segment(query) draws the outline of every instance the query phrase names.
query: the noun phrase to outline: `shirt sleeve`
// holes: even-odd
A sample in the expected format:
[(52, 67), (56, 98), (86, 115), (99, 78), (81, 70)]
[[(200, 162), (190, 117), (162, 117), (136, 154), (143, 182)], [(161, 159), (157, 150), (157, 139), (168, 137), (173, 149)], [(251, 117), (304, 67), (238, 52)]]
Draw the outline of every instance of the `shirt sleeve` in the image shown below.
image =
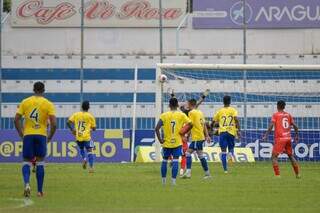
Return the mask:
[(184, 123), (192, 123), (192, 121), (187, 115), (183, 114)]
[[(192, 122), (194, 122), (195, 118), (194, 120), (195, 114), (192, 112), (194, 111), (190, 111), (188, 115), (188, 116), (185, 117), (190, 118), (188, 119)], [(186, 122), (185, 120), (184, 122)]]
[(217, 122), (219, 122), (220, 119), (219, 118), (220, 114), (219, 116), (220, 112), (221, 111), (217, 111), (214, 115), (213, 120)]
[(24, 115), (24, 102), (21, 102), (20, 105), (19, 105), (16, 113), (22, 115)]
[(163, 121), (161, 122), (164, 123), (165, 121), (165, 115), (163, 114), (161, 114), (159, 120)]
[(69, 118), (68, 120), (74, 123), (75, 121), (75, 114), (72, 114)]
[(290, 124), (291, 126), (294, 122), (294, 119), (290, 113)]
[(238, 112), (235, 108), (234, 110), (234, 117), (237, 117), (238, 116)]
[(55, 108), (53, 103), (50, 102), (48, 106), (48, 115), (52, 115), (55, 116), (56, 114)]

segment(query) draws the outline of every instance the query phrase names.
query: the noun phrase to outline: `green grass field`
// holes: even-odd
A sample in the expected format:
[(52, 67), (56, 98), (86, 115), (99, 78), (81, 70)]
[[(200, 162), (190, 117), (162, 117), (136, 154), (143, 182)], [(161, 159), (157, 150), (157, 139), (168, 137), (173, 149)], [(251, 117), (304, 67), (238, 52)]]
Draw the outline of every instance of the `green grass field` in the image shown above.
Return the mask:
[(203, 180), (199, 163), (194, 165), (192, 179), (188, 180), (179, 179), (175, 188), (170, 185), (162, 186), (160, 182), (159, 164), (97, 164), (96, 173), (90, 174), (83, 170), (79, 164), (48, 164), (46, 168), (45, 198), (36, 198), (36, 187), (34, 174), (32, 174), (32, 194), (30, 206), (24, 206), (22, 180), (19, 164), (0, 164), (0, 212), (56, 212), (60, 213), (69, 212), (111, 212), (115, 213), (120, 212), (158, 213), (169, 212), (215, 212), (219, 213), (228, 212), (283, 212), (287, 213), (292, 212), (297, 213), (320, 212), (319, 194), (320, 190), (320, 163), (301, 163), (302, 179), (296, 179), (288, 163), (280, 164), (282, 175), (280, 179), (274, 178), (270, 162), (250, 164), (238, 164), (231, 166), (229, 175), (223, 173), (220, 164), (209, 164), (214, 178), (210, 180)]

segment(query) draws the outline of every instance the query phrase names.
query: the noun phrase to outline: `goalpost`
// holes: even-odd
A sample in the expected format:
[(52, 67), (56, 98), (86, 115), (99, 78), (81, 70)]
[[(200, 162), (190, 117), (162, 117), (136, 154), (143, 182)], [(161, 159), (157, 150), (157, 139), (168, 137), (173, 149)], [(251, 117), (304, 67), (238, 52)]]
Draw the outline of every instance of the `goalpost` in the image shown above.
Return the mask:
[[(191, 98), (199, 99), (204, 91), (209, 89), (210, 92), (205, 101), (199, 108), (203, 111), (207, 119), (211, 121), (215, 111), (222, 106), (222, 97), (229, 94), (232, 98), (232, 105), (238, 110), (242, 128), (242, 136), (236, 146), (248, 147), (252, 148), (256, 158), (260, 160), (270, 159), (273, 136), (271, 135), (268, 141), (262, 141), (260, 140), (270, 122), (271, 115), (276, 111), (276, 102), (281, 99), (287, 102), (286, 110), (292, 114), (300, 129), (300, 138), (299, 143), (294, 148), (295, 154), (299, 160), (314, 161), (320, 161), (319, 141), (320, 133), (320, 65), (282, 65), (250, 64), (246, 65), (240, 64), (157, 64), (156, 75), (157, 79), (156, 84), (156, 123), (161, 113), (168, 110), (168, 101), (173, 90), (180, 104)], [(156, 149), (156, 161), (160, 161), (161, 146), (158, 141), (155, 143)], [(168, 80), (165, 82), (160, 82), (159, 78), (161, 74), (167, 75)]]

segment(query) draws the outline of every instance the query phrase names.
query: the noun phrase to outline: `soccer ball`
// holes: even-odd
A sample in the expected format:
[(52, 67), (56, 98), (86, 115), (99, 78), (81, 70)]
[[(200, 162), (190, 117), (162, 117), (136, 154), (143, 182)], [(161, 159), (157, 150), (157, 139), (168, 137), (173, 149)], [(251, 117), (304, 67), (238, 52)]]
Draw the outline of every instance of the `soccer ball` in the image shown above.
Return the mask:
[(160, 83), (162, 83), (166, 82), (168, 78), (167, 77), (166, 75), (162, 74), (161, 74), (159, 78)]

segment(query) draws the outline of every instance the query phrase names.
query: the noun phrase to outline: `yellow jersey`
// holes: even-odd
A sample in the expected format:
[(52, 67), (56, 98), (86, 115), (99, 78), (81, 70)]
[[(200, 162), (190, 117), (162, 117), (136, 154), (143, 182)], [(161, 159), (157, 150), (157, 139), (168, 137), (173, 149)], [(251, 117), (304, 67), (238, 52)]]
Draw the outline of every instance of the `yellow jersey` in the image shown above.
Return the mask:
[(219, 122), (219, 134), (223, 132), (227, 132), (233, 135), (234, 136), (236, 136), (237, 132), (236, 124), (235, 119), (238, 115), (238, 113), (236, 109), (232, 107), (224, 107), (222, 108), (216, 112), (213, 119), (215, 122)]
[(45, 98), (41, 96), (31, 96), (31, 97), (24, 99), (20, 104), (18, 108), (17, 113), (24, 117), (24, 125), (23, 130), (24, 136), (29, 135), (40, 135), (47, 136), (47, 132), (48, 120), (49, 116), (51, 115), (55, 116), (55, 109), (54, 105), (50, 101)]
[(91, 140), (91, 130), (96, 127), (96, 122), (94, 117), (91, 113), (87, 112), (76, 112), (69, 118), (69, 122), (70, 121), (74, 124), (74, 128), (76, 132), (76, 140), (80, 142), (89, 141)]
[(162, 114), (161, 113), (160, 120), (162, 121), (162, 125), (164, 137), (164, 142), (163, 147), (168, 148), (174, 148), (178, 147), (182, 145), (182, 139), (180, 134), (179, 133), (185, 124), (191, 123), (191, 120), (183, 113), (179, 111), (169, 111)]
[(191, 130), (191, 137), (192, 141), (204, 141), (205, 139), (204, 131), (205, 119), (203, 114), (200, 110), (194, 109), (190, 111), (188, 115), (193, 125), (192, 129)]

